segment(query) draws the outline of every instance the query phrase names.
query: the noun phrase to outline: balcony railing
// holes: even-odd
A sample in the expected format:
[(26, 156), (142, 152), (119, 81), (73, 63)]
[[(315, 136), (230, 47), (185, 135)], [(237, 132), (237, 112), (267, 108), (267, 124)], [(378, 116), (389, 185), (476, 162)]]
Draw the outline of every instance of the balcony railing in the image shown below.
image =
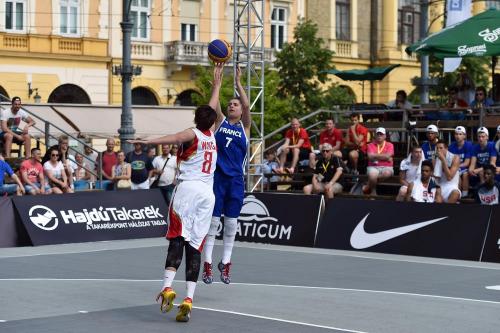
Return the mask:
[(331, 46), (337, 57), (357, 58), (358, 56), (357, 43), (352, 41), (337, 40), (333, 40), (331, 44)]

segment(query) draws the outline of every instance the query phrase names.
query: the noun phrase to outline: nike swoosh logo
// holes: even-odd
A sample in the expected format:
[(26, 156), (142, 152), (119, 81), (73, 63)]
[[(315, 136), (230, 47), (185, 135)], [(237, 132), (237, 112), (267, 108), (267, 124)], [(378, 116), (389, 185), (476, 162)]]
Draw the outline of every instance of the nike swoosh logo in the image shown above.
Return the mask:
[(350, 241), (351, 245), (354, 249), (365, 249), (384, 242), (402, 235), (410, 232), (424, 227), (442, 220), (448, 218), (447, 216), (414, 224), (410, 225), (387, 230), (375, 233), (367, 233), (364, 228), (364, 224), (370, 213), (368, 213), (358, 224), (354, 230), (351, 235)]

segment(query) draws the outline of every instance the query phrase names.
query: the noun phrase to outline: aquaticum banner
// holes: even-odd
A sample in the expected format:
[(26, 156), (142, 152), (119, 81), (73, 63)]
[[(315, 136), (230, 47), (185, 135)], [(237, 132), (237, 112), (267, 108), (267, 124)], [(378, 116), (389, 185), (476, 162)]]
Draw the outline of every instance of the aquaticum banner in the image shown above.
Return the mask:
[[(307, 196), (294, 194), (262, 193), (252, 193), (246, 195), (238, 221), (236, 240), (241, 241), (274, 244), (312, 247), (314, 243), (315, 234), (320, 212), (322, 198), (319, 196)], [(218, 227), (217, 239), (222, 239), (223, 231), (223, 222)]]
[(13, 199), (14, 205), (33, 245), (40, 245), (124, 239), (154, 237), (160, 237), (165, 235), (167, 228), (167, 214), (168, 208), (159, 190), (138, 190), (136, 191), (97, 192), (81, 192), (72, 194), (41, 196), (29, 196), (17, 197)]

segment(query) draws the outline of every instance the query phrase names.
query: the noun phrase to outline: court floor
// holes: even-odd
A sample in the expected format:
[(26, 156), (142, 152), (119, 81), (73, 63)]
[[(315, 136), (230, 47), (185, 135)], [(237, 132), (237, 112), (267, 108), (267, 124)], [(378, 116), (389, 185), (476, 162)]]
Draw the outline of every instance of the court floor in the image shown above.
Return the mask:
[[(320, 249), (237, 243), (233, 254), (232, 283), (226, 286), (217, 280), (211, 285), (198, 284), (191, 321), (187, 324), (175, 322), (176, 309), (167, 314), (160, 313), (155, 297), (161, 287), (167, 243), (165, 239), (144, 239), (138, 240), (118, 241), (50, 246), (0, 249), (0, 332), (216, 332), (455, 332), (500, 332), (500, 264), (484, 263)], [(180, 267), (174, 285), (180, 302), (185, 295), (184, 268)], [(219, 242), (214, 251), (214, 262), (220, 255), (222, 249)]]

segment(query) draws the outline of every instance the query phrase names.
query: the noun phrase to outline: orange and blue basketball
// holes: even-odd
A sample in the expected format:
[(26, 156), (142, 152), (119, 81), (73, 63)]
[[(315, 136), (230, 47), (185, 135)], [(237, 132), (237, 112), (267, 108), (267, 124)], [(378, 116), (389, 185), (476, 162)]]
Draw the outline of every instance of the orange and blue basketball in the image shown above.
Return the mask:
[(212, 41), (211, 41), (208, 46), (208, 55), (210, 59), (216, 63), (223, 63), (227, 61), (232, 55), (232, 48), (230, 44), (226, 41), (221, 39), (216, 39)]

